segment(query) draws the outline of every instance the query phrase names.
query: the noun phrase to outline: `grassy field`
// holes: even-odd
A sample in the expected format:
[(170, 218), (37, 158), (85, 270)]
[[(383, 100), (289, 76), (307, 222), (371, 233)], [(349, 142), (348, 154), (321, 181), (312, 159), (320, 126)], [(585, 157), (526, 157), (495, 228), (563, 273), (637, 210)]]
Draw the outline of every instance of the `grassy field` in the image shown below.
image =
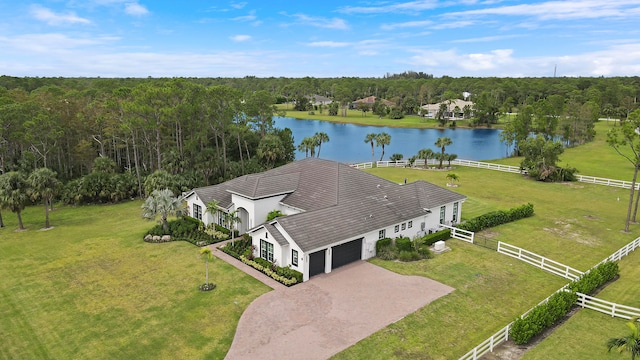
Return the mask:
[(185, 242), (147, 244), (142, 241), (142, 234), (154, 224), (140, 218), (140, 202), (134, 201), (117, 205), (81, 207), (60, 207), (50, 214), (54, 230), (38, 231), (43, 224), (44, 215), (41, 207), (30, 207), (23, 213), (27, 232), (14, 232), (18, 222), (14, 214), (4, 210), (3, 215), (7, 227), (0, 230), (0, 337), (0, 359), (136, 359), (223, 358), (230, 346), (240, 315), (252, 300), (271, 289), (220, 260), (210, 264), (210, 277), (219, 287), (212, 292), (202, 293), (196, 287), (204, 281), (204, 265), (199, 259), (198, 248)]

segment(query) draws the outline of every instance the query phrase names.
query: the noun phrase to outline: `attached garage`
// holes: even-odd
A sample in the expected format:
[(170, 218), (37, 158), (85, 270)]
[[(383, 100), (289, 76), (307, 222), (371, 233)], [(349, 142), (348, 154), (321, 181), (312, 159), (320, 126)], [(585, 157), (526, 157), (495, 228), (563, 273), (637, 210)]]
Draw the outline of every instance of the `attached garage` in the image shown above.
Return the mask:
[(337, 268), (362, 259), (362, 245), (364, 237), (359, 239), (355, 240), (336, 246), (332, 247), (332, 270)]
[(309, 277), (324, 273), (325, 269), (326, 249), (320, 251), (309, 254)]

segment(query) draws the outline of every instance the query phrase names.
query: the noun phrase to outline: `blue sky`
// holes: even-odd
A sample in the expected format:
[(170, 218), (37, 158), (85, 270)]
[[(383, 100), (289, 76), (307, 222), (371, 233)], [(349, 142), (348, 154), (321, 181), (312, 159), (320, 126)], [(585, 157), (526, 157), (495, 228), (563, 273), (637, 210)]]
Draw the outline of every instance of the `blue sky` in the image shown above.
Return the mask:
[(496, 76), (500, 77), (553, 76), (556, 66), (558, 76), (640, 76), (640, 0), (525, 1), (477, 0), (425, 1), (276, 1), (252, 1), (50, 0), (30, 1), (0, 0), (0, 74), (13, 76), (160, 77), (241, 77), (249, 75), (261, 77), (339, 77), (343, 76), (374, 77), (411, 70), (442, 76)]

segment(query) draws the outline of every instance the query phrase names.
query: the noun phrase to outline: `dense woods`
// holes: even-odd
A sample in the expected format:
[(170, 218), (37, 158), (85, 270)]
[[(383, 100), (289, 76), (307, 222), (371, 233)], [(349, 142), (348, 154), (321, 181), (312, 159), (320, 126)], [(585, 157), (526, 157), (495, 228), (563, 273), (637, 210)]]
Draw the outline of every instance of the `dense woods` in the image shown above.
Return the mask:
[[(279, 114), (274, 104), (290, 102), (315, 94), (329, 97), (343, 109), (355, 100), (372, 95), (393, 102), (394, 114), (418, 114), (420, 105), (459, 98), (467, 91), (475, 104), (473, 124), (481, 126), (495, 124), (500, 114), (512, 113), (501, 137), (516, 153), (529, 135), (535, 133), (547, 139), (561, 140), (564, 146), (574, 146), (593, 139), (593, 123), (600, 117), (626, 118), (637, 106), (640, 93), (640, 77), (606, 78), (438, 78), (422, 73), (408, 72), (401, 74), (388, 74), (382, 78), (204, 78), (170, 79), (32, 78), (0, 77), (0, 174), (19, 171), (27, 175), (39, 168), (50, 168), (65, 185), (58, 193), (68, 203), (83, 203), (114, 201), (147, 193), (159, 187), (168, 187), (178, 194), (193, 187), (220, 182), (240, 175), (264, 170), (293, 160), (295, 149), (301, 139), (294, 140), (290, 130), (273, 128), (273, 117)], [(334, 105), (333, 114), (340, 117), (343, 113)]]

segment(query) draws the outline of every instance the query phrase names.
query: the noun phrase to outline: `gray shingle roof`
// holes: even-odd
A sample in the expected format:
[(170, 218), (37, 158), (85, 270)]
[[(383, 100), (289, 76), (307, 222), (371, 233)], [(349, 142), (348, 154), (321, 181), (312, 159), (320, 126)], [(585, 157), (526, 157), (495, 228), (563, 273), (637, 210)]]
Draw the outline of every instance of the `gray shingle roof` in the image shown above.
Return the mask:
[[(231, 191), (250, 198), (258, 198), (278, 194), (287, 194), (281, 203), (303, 210), (304, 212), (275, 219), (293, 239), (303, 251), (313, 250), (372, 230), (387, 227), (423, 215), (426, 209), (465, 199), (463, 195), (423, 181), (402, 185), (397, 184), (337, 162), (315, 158), (306, 158), (262, 173), (244, 176), (213, 186), (195, 189), (196, 193), (206, 202), (216, 199), (224, 207), (231, 206)], [(283, 235), (272, 225), (267, 224), (270, 233)], [(287, 240), (282, 237), (278, 242)]]

